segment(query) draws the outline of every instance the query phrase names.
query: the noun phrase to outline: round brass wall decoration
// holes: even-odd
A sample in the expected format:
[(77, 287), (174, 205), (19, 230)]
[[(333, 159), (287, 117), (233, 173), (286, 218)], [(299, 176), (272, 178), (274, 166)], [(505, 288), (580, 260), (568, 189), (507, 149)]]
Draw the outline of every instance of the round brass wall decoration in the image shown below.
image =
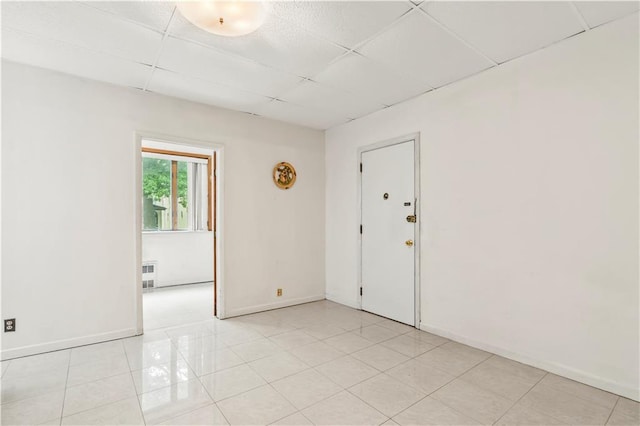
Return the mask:
[(291, 188), (294, 184), (296, 180), (296, 172), (294, 167), (290, 163), (284, 162), (280, 162), (274, 167), (273, 172), (273, 178), (274, 182), (278, 188), (285, 190)]

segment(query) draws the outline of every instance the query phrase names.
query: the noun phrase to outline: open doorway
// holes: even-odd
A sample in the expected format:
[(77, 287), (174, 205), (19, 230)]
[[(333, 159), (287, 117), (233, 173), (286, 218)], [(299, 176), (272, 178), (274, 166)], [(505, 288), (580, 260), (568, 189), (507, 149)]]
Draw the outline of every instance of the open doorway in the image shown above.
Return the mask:
[(220, 156), (220, 149), (139, 136), (140, 169), (138, 193), (140, 197), (138, 236), (139, 249), (138, 262), (140, 277), (138, 285), (139, 332), (203, 321), (218, 315), (218, 249), (217, 232), (219, 218), (218, 211), (218, 199), (219, 195), (217, 173)]

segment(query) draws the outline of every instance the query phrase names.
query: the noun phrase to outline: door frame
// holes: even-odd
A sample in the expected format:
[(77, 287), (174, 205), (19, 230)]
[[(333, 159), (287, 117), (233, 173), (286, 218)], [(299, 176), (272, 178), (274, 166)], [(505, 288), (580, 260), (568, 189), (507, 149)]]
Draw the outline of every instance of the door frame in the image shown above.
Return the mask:
[(142, 266), (142, 139), (181, 146), (213, 150), (213, 192), (212, 197), (213, 207), (214, 257), (214, 310), (217, 318), (221, 319), (225, 318), (225, 309), (224, 296), (225, 292), (224, 253), (224, 152), (225, 144), (216, 142), (200, 140), (143, 131), (134, 131), (135, 190), (134, 209), (135, 224), (134, 228), (136, 245), (135, 267), (136, 275), (135, 284), (136, 336), (144, 333), (143, 320), (143, 305), (142, 276), (141, 272)]
[[(420, 312), (420, 297), (421, 283), (420, 264), (421, 242), (421, 217), (420, 180), (420, 132), (414, 133), (398, 137), (359, 147), (357, 153), (357, 159), (358, 163), (356, 166), (358, 171), (357, 186), (357, 211), (358, 225), (362, 225), (362, 175), (360, 168), (363, 153), (400, 144), (405, 142), (414, 141), (414, 194), (415, 212), (417, 219), (415, 224), (414, 235), (414, 308), (415, 328), (420, 328), (420, 321), (421, 317)], [(357, 258), (358, 268), (357, 284), (356, 291), (359, 309), (362, 310), (362, 295), (360, 295), (360, 288), (362, 285), (362, 234), (358, 231), (358, 254)]]

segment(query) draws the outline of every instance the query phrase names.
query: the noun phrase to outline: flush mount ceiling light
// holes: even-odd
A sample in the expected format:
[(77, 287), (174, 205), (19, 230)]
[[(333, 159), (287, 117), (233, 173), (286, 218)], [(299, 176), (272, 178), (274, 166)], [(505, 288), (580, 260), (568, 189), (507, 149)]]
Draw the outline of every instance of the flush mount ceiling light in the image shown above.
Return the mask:
[(198, 27), (204, 30), (214, 34), (231, 37), (245, 35), (254, 31), (261, 26), (264, 21), (266, 15), (265, 4), (261, 1), (237, 1), (231, 0), (225, 1), (205, 0), (203, 1), (182, 1), (177, 3), (178, 9), (185, 18)]

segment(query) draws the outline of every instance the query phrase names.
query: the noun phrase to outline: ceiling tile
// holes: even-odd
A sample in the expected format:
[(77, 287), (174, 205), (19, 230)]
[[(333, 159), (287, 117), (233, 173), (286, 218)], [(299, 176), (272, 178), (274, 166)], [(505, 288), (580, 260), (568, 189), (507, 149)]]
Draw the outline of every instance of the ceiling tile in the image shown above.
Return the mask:
[(417, 10), (411, 12), (389, 29), (359, 49), (362, 54), (390, 67), (399, 73), (409, 75), (420, 81), (435, 87), (439, 87), (473, 74), (492, 66), (491, 62), (470, 48), (436, 24), (421, 12)]
[(159, 69), (156, 69), (147, 88), (150, 91), (166, 95), (190, 100), (220, 107), (242, 111), (251, 111), (258, 105), (268, 102), (270, 98), (209, 82), (201, 79), (189, 77), (176, 73)]
[(299, 106), (291, 103), (278, 100), (275, 100), (266, 104), (255, 110), (256, 113), (262, 116), (282, 121), (322, 130), (341, 124), (348, 122), (349, 118), (341, 116), (333, 112), (320, 110), (310, 107)]
[(334, 111), (341, 115), (351, 118), (357, 118), (380, 109), (384, 108), (384, 105), (373, 100), (368, 95), (355, 94), (310, 81), (306, 81), (279, 97), (283, 100), (291, 102), (296, 104), (330, 111)]
[(411, 9), (410, 3), (402, 1), (316, 1), (306, 2), (285, 1), (271, 3), (272, 12), (281, 17), (309, 31), (318, 36), (332, 41), (346, 47), (351, 48), (378, 32)]
[(166, 30), (175, 7), (175, 2), (157, 1), (83, 1), (82, 4), (110, 13), (124, 19), (138, 23), (162, 32)]
[(118, 19), (105, 13), (75, 2), (2, 2), (2, 27), (16, 29), (39, 36), (69, 43), (99, 52), (113, 55), (133, 61), (148, 64), (152, 64), (159, 49), (162, 38), (161, 34), (138, 25)]
[(240, 37), (225, 37), (212, 34), (198, 28), (189, 22), (178, 12), (174, 18), (170, 30), (171, 34), (180, 38), (192, 40), (255, 60), (260, 63), (304, 77), (310, 77), (337, 57), (345, 52), (344, 49), (324, 40), (320, 39), (284, 20), (273, 15), (268, 16), (263, 26), (253, 33)]
[(65, 43), (43, 38), (8, 28), (2, 28), (2, 57), (9, 60), (49, 69), (101, 81), (131, 87), (142, 88), (151, 73), (151, 67), (122, 59), (117, 57), (98, 53), (84, 48), (75, 47)]
[(636, 1), (596, 1), (590, 2), (579, 1), (581, 2), (573, 2), (579, 10), (588, 25), (592, 28), (605, 23), (625, 16), (640, 10), (640, 2)]
[(373, 61), (356, 53), (351, 53), (341, 58), (332, 64), (314, 78), (315, 81), (344, 90), (366, 95), (386, 105), (391, 105), (425, 92), (431, 89), (429, 85), (412, 78), (400, 75)]
[(165, 41), (158, 65), (159, 67), (190, 76), (201, 78), (205, 80), (272, 97), (276, 97), (284, 91), (293, 87), (302, 79), (299, 77), (269, 68), (252, 61), (233, 55), (226, 54), (208, 47), (182, 40), (168, 37)]
[(506, 1), (490, 2), (468, 2), (428, 2), (420, 6), (431, 16), (483, 53), (495, 61), (500, 63), (531, 52), (583, 31), (582, 26), (569, 2), (539, 1), (526, 1), (510, 2)]

